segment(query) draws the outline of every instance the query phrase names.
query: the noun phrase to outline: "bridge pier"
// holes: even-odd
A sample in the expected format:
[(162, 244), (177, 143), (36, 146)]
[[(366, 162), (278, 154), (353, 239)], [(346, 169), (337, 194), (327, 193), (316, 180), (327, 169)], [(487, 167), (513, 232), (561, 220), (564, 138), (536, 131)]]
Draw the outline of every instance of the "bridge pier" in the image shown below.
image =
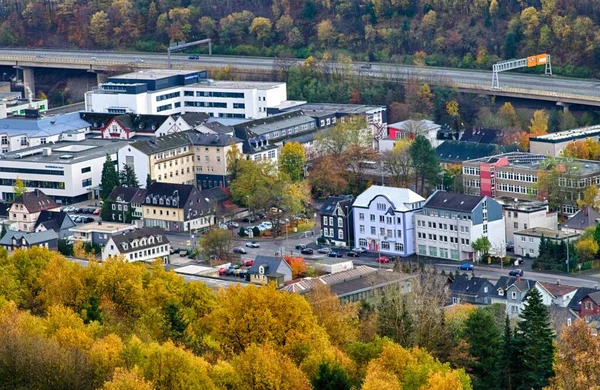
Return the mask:
[(34, 68), (28, 67), (14, 66), (16, 69), (17, 77), (18, 79), (18, 74), (19, 68), (22, 72), (22, 77), (24, 89), (24, 99), (31, 99), (35, 98), (35, 87)]
[(572, 103), (558, 102), (555, 104), (558, 106), (562, 106), (563, 108), (563, 112), (565, 113), (569, 112), (569, 108), (571, 104)]
[(97, 84), (98, 85), (107, 81), (107, 75), (104, 71), (93, 69), (89, 69), (88, 72), (96, 74)]

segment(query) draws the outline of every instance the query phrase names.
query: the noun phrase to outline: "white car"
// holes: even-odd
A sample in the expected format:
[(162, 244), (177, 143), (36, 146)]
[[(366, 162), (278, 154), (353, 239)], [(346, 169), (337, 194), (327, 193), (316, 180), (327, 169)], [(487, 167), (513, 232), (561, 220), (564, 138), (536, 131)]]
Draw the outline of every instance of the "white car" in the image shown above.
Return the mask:
[(220, 229), (224, 229), (225, 230), (229, 229), (228, 225), (223, 223), (220, 223), (219, 226)]
[(322, 247), (324, 248), (319, 248), (317, 252), (320, 253), (324, 254), (328, 254), (332, 252), (332, 249), (328, 247)]
[(252, 241), (253, 242), (249, 242), (245, 244), (246, 247), (253, 248), (259, 248), (260, 246), (260, 244), (256, 242)]
[(65, 207), (62, 211), (67, 212), (65, 213), (70, 213), (74, 211), (75, 209), (75, 207), (73, 206), (69, 206)]
[(239, 228), (239, 223), (232, 221), (228, 223), (228, 226), (235, 228)]
[(272, 228), (272, 223), (267, 221), (265, 221), (261, 223), (265, 228), (270, 229)]
[(363, 247), (356, 247), (351, 250), (351, 251), (359, 253), (363, 253), (367, 251), (367, 249)]

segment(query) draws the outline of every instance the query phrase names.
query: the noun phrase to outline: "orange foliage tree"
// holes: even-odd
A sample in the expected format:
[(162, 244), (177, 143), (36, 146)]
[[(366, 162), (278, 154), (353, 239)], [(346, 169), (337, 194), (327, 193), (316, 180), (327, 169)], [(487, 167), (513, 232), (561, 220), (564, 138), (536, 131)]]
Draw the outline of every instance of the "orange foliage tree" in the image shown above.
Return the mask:
[(292, 277), (295, 279), (304, 275), (308, 267), (307, 263), (305, 263), (303, 257), (293, 256), (284, 256), (284, 259), (289, 266), (291, 267), (292, 271)]
[(563, 152), (564, 156), (568, 157), (585, 159), (592, 160), (596, 160), (600, 159), (600, 143), (590, 138), (586, 138), (585, 140), (576, 140), (569, 143)]

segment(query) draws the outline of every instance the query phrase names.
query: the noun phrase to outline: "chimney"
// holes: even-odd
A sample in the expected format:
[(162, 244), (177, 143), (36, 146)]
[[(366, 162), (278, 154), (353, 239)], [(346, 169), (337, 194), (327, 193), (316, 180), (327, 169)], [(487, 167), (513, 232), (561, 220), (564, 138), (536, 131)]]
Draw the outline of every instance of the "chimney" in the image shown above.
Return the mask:
[(516, 280), (518, 282), (520, 282), (521, 278), (520, 275), (517, 275)]
[(559, 287), (560, 285), (560, 280), (558, 279), (557, 278), (556, 283)]

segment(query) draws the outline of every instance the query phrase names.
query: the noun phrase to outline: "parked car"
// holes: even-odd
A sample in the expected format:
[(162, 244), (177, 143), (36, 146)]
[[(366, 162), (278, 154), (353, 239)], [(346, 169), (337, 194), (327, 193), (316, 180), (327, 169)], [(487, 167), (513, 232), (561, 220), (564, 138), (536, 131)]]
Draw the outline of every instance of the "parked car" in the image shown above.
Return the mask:
[(296, 248), (294, 249), (301, 250), (307, 247), (307, 245), (305, 244), (298, 244), (294, 247)]
[(260, 224), (264, 226), (268, 229), (272, 229), (272, 223), (268, 221), (265, 221)]
[(250, 259), (242, 259), (241, 262), (243, 266), (250, 267), (254, 264), (254, 260)]
[(220, 268), (218, 272), (219, 276), (225, 275), (226, 274), (228, 270), (225, 268)]
[(391, 260), (387, 257), (385, 256), (381, 256), (377, 258), (377, 262), (380, 263), (389, 263), (390, 261)]
[(265, 214), (261, 212), (260, 212), (256, 214), (256, 217), (260, 219), (261, 219), (265, 218), (266, 214)]
[(74, 212), (75, 208), (74, 206), (67, 206), (61, 210), (67, 213), (71, 213)]
[(81, 217), (83, 218), (85, 223), (90, 223), (95, 221), (93, 217)]
[(80, 223), (84, 222), (83, 219), (83, 217), (79, 216), (75, 216), (73, 219), (74, 222), (76, 223)]
[(220, 222), (219, 227), (220, 229), (224, 229), (225, 230), (229, 229), (229, 226), (227, 224), (221, 223)]
[(366, 252), (368, 250), (364, 247), (356, 247), (352, 249), (353, 252), (362, 253)]
[(332, 249), (328, 247), (318, 248), (318, 253), (326, 254), (330, 254), (328, 253), (332, 252)]
[(192, 55), (188, 57), (188, 59), (193, 60), (198, 60), (199, 58), (199, 56), (197, 55)]
[(314, 254), (314, 250), (311, 248), (304, 248), (301, 250), (301, 254), (305, 254), (310, 255)]
[(347, 256), (352, 257), (360, 257), (360, 253), (356, 251), (352, 250), (354, 251), (351, 251), (347, 252)]
[(231, 228), (239, 228), (239, 223), (232, 221), (228, 223), (228, 226)]
[(339, 258), (343, 257), (343, 253), (338, 251), (330, 251), (332, 252), (328, 253), (328, 257), (334, 257)]
[(241, 278), (246, 278), (246, 277), (248, 274), (248, 269), (242, 269), (238, 276)]
[(371, 69), (372, 67), (373, 66), (369, 63), (368, 63), (361, 65), (360, 68), (363, 69)]
[(101, 210), (102, 209), (98, 208), (94, 210), (92, 214), (95, 215), (99, 215), (101, 211)]
[(513, 269), (509, 271), (509, 276), (518, 276), (522, 277), (524, 274), (523, 270), (521, 269)]
[(464, 263), (458, 266), (459, 271), (460, 270), (463, 270), (470, 271), (474, 270), (474, 265), (469, 263)]
[(259, 248), (260, 246), (260, 244), (254, 241), (253, 241), (246, 243), (245, 246), (251, 248)]
[(187, 250), (180, 250), (179, 253), (180, 257), (186, 257), (188, 253)]
[(243, 254), (247, 254), (247, 250), (241, 247), (236, 247), (234, 248), (233, 249), (233, 253)]
[(176, 250), (175, 248), (171, 246), (169, 250), (169, 251), (171, 255), (177, 252), (177, 248)]
[(250, 223), (255, 221), (256, 219), (256, 217), (254, 216), (247, 216), (242, 219), (243, 223), (244, 222)]

